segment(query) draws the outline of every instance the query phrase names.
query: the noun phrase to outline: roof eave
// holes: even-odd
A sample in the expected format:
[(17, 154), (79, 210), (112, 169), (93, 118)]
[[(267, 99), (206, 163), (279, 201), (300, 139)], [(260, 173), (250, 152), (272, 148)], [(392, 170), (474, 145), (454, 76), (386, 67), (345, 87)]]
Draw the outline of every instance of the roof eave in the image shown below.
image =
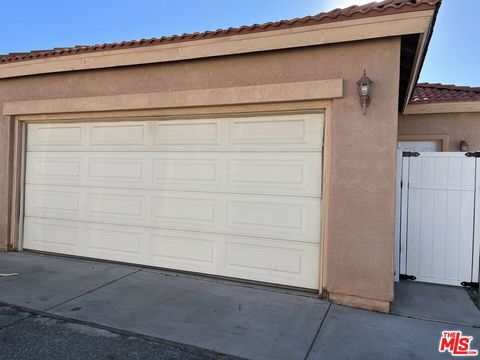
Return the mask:
[(438, 102), (433, 102), (412, 104), (408, 104), (403, 111), (403, 115), (425, 115), (429, 114), (462, 113), (480, 113), (480, 100), (474, 100), (472, 101), (460, 101)]
[(409, 103), (414, 90), (419, 78), (421, 70), (423, 66), (431, 39), (438, 14), (441, 4), (441, 0), (437, 4), (434, 10), (429, 24), (427, 29), (421, 36), (420, 41), (420, 45), (417, 49), (417, 53), (415, 57), (415, 61), (410, 79), (406, 96), (404, 102), (401, 107), (403, 112), (404, 112)]
[(284, 29), (207, 39), (111, 51), (111, 50), (8, 63), (0, 66), (0, 79), (41, 74), (115, 67), (186, 60), (283, 49), (337, 43), (403, 35), (431, 31), (433, 10), (429, 9), (378, 16)]

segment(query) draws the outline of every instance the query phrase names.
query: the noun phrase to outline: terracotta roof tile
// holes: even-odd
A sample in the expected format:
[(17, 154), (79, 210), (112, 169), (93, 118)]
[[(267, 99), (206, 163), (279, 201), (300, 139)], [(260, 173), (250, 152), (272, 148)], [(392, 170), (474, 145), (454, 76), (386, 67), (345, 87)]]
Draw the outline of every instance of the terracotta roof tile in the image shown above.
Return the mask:
[(457, 86), (453, 85), (448, 85), (436, 83), (418, 83), (415, 88), (409, 104), (442, 102), (465, 101), (480, 101), (480, 87)]
[(342, 9), (336, 9), (311, 16), (261, 24), (255, 24), (248, 26), (241, 26), (237, 28), (220, 29), (213, 31), (198, 32), (190, 34), (175, 35), (156, 38), (136, 40), (88, 46), (79, 46), (59, 48), (48, 50), (37, 50), (21, 53), (13, 53), (0, 55), (0, 64), (58, 56), (67, 56), (73, 54), (146, 46), (159, 45), (169, 43), (188, 41), (226, 36), (239, 35), (243, 34), (312, 25), (370, 17), (384, 15), (415, 11), (435, 9), (440, 4), (441, 0), (387, 0), (380, 2), (374, 2), (359, 6), (352, 6)]

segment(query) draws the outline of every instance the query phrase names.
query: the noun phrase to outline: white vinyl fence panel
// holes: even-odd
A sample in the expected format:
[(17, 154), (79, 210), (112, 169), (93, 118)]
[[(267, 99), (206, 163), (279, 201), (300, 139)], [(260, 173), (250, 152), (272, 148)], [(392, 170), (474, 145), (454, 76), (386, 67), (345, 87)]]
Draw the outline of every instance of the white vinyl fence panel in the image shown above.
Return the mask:
[(472, 265), (474, 241), (474, 221), (476, 168), (475, 159), (466, 157), (464, 153), (421, 153), (421, 156), (408, 158), (409, 165), (408, 174), (408, 201), (406, 234), (405, 269), (406, 274), (416, 276), (417, 280), (435, 283), (458, 285), (463, 281), (472, 282)]

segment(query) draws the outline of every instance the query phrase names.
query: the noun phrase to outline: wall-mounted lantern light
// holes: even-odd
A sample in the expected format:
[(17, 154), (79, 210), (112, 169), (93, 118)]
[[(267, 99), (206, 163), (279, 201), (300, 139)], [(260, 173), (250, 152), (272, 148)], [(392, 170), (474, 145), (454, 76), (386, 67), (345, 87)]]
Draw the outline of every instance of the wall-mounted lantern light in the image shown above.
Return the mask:
[(460, 143), (460, 151), (464, 152), (468, 152), (469, 151), (469, 147), (468, 143), (464, 140), (463, 139)]
[(370, 104), (371, 99), (370, 98), (372, 90), (373, 85), (373, 81), (366, 75), (366, 71), (364, 70), (363, 76), (357, 83), (358, 92), (360, 99), (360, 100), (364, 116), (366, 113), (366, 109)]

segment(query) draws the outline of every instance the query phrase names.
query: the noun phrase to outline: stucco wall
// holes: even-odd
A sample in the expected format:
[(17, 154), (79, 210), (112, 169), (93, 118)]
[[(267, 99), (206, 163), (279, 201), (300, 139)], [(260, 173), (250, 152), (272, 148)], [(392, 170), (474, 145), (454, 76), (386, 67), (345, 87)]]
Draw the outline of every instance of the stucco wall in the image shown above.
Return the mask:
[(448, 151), (460, 151), (459, 147), (460, 141), (465, 140), (469, 145), (469, 151), (475, 151), (480, 150), (480, 113), (476, 112), (469, 113), (428, 114), (412, 115), (399, 115), (399, 135), (449, 135), (449, 140)]
[[(333, 112), (330, 205), (326, 204), (329, 216), (326, 273), (327, 289), (335, 300), (347, 296), (360, 297), (364, 302), (373, 299), (384, 303), (391, 300), (393, 293), (392, 272), (394, 221), (395, 154), (396, 146), (400, 43), (399, 37), (334, 45), (170, 63), (36, 76), (12, 79), (0, 80), (0, 102), (106, 95), (143, 93), (174, 90), (199, 89), (339, 78), (344, 78), (345, 97), (334, 101)], [(5, 246), (8, 229), (8, 162), (10, 130), (8, 118), (3, 117), (0, 126), (0, 236), (0, 247)], [(361, 77), (364, 67), (375, 82), (372, 103), (365, 117), (361, 111), (355, 83)]]

